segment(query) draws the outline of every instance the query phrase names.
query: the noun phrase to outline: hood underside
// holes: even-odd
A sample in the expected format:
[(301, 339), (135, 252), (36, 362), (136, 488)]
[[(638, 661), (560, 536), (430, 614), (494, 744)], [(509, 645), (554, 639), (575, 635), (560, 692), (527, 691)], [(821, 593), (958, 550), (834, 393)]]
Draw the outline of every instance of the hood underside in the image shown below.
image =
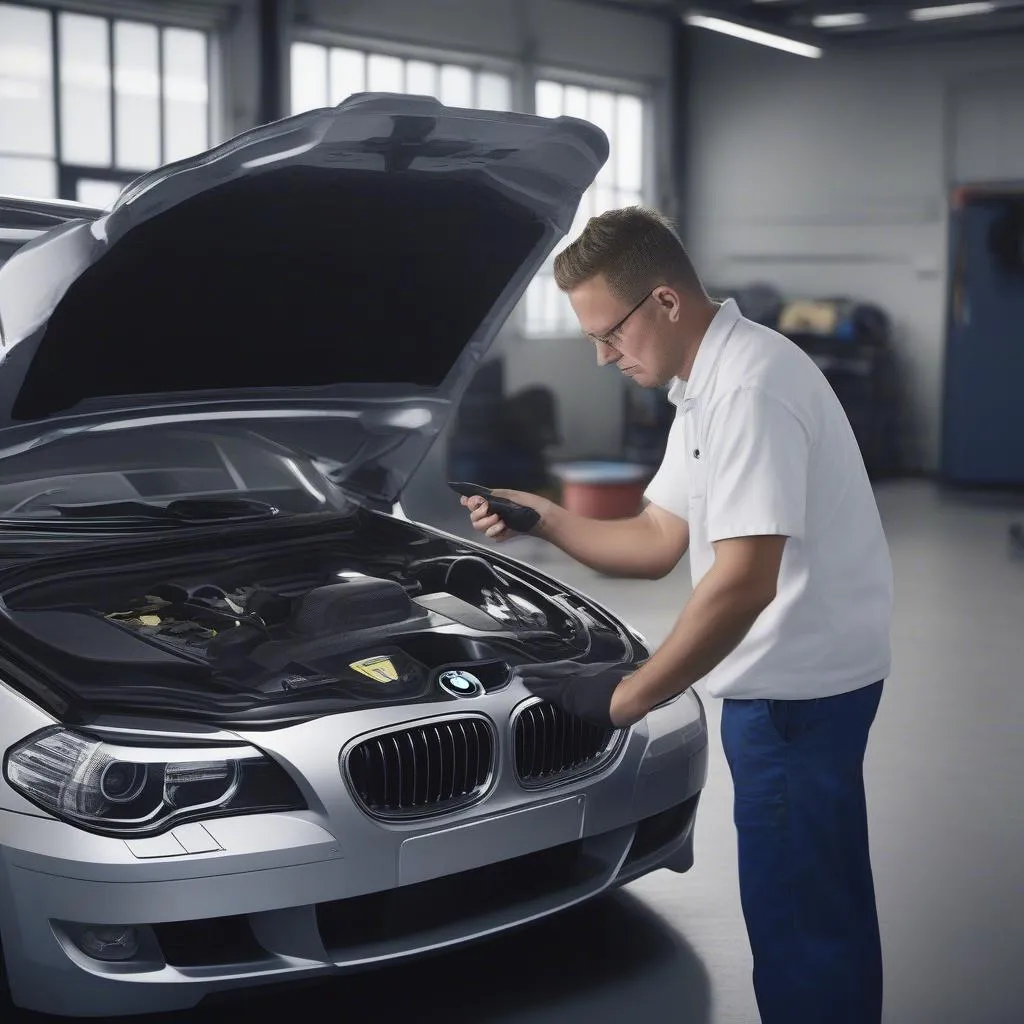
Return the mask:
[(108, 215), (59, 226), (19, 250), (0, 270), (0, 325), (4, 346), (0, 374), (0, 457), (73, 434), (166, 423), (181, 426), (229, 422), (335, 466), (339, 484), (347, 480), (374, 500), (392, 503), (438, 434), (501, 326), (550, 252), (570, 226), (580, 199), (608, 154), (605, 136), (585, 122), (443, 108), (435, 100), (392, 96), (365, 96), (254, 130), (204, 155), (147, 175), (128, 189)]

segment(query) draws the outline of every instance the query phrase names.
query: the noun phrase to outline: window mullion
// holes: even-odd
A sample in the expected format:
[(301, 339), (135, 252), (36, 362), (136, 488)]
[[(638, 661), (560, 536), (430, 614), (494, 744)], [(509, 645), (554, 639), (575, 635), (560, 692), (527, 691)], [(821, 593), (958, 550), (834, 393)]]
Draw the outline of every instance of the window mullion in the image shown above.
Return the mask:
[(116, 85), (115, 77), (117, 60), (115, 48), (115, 26), (114, 19), (108, 17), (107, 22), (108, 48), (108, 101), (109, 106), (111, 131), (110, 140), (110, 155), (109, 165), (112, 170), (118, 166), (117, 151), (117, 108)]
[(61, 77), (59, 27), (59, 18), (57, 9), (51, 10), (51, 49), (52, 71), (51, 75), (54, 133), (54, 154), (56, 162), (58, 189), (58, 194), (63, 198), (69, 198), (64, 193), (63, 171), (62, 122), (61, 97)]
[(166, 163), (167, 145), (166, 107), (167, 103), (165, 76), (165, 28), (161, 25), (158, 29), (157, 65), (158, 87), (159, 146), (160, 164)]
[(206, 79), (207, 89), (206, 112), (206, 125), (207, 149), (211, 148), (215, 145), (214, 124), (214, 97), (219, 94), (219, 89), (215, 88), (214, 81), (218, 63), (215, 56), (214, 49), (215, 44), (212, 32), (206, 32), (205, 36), (206, 40)]

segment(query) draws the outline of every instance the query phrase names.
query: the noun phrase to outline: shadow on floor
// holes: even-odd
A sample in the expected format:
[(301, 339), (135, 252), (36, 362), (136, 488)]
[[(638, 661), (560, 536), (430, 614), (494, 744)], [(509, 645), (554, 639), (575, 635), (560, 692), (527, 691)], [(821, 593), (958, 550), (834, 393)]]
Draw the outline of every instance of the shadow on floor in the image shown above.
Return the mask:
[[(367, 1022), (408, 1019), (442, 1019), (448, 1024), (467, 1022), (602, 1024), (632, 1019), (648, 1022), (671, 1021), (681, 1024), (710, 1024), (710, 979), (690, 947), (658, 916), (626, 891), (617, 891), (546, 920), (485, 942), (402, 965), (314, 983), (281, 985), (221, 997), (190, 1012), (119, 1019), (127, 1024), (205, 1024), (254, 1015), (277, 1019)], [(15, 1014), (15, 1020), (36, 1024), (57, 1018)]]

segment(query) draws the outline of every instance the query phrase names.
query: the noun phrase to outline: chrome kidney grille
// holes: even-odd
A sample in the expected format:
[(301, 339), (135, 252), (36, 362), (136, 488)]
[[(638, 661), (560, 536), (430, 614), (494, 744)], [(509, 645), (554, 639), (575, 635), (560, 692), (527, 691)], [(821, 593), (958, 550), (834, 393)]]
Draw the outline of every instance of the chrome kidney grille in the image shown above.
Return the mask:
[(473, 802), (486, 791), (493, 773), (495, 757), (495, 737), (489, 723), (481, 717), (465, 716), (383, 733), (367, 738), (351, 749), (346, 758), (347, 777), (354, 794), (367, 813), (379, 818), (410, 818), (445, 813)]
[(579, 719), (545, 700), (525, 705), (515, 718), (513, 728), (515, 770), (518, 781), (525, 786), (542, 786), (597, 769), (614, 754), (616, 730), (599, 726)]

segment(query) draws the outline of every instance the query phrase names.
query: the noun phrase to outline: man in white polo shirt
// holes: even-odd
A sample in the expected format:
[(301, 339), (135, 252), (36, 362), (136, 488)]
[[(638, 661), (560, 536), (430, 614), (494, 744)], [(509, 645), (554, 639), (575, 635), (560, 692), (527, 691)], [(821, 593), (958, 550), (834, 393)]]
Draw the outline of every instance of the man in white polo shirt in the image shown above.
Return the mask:
[[(893, 583), (888, 548), (862, 457), (845, 412), (818, 367), (788, 338), (743, 318), (734, 301), (711, 301), (671, 225), (655, 212), (632, 207), (597, 217), (556, 259), (556, 276), (603, 365), (613, 365), (642, 387), (670, 385), (669, 399), (676, 408), (664, 460), (646, 491), (647, 506), (634, 518), (605, 522), (577, 516), (537, 495), (503, 489), (493, 493), (536, 508), (542, 518), (534, 531), (587, 566), (615, 575), (662, 577), (689, 551), (693, 590), (669, 636), (642, 667), (629, 675), (612, 666), (581, 667), (571, 662), (521, 671), (528, 688), (578, 715), (621, 727), (637, 721), (660, 702), (701, 680), (710, 696), (722, 698), (722, 742), (734, 782), (742, 905), (754, 958), (754, 985), (763, 1024), (879, 1024), (882, 999), (881, 953), (869, 851), (862, 767), (868, 735), (889, 670)], [(480, 497), (463, 498), (476, 529), (499, 541), (514, 535)]]

